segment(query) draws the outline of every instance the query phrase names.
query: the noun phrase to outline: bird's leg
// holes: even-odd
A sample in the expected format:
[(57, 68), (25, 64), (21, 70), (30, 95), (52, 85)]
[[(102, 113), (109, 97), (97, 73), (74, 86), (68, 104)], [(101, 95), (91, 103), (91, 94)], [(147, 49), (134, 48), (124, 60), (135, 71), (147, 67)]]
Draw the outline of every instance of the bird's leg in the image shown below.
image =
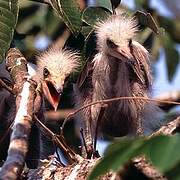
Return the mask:
[[(83, 137), (84, 149), (82, 150), (82, 154), (84, 157), (86, 153), (86, 157), (89, 159), (93, 157), (93, 158), (97, 157), (101, 157), (100, 156), (97, 150), (96, 149), (98, 133), (99, 129), (99, 125), (101, 122), (103, 115), (104, 115), (105, 107), (101, 107), (99, 114), (97, 118), (96, 124), (95, 125), (95, 129), (91, 129), (93, 128), (91, 122), (93, 121), (89, 121), (91, 120), (85, 122), (85, 133), (84, 135), (82, 130), (81, 128), (82, 139)], [(93, 131), (95, 132), (92, 132)]]
[(82, 156), (85, 157), (87, 156), (88, 152), (88, 151), (87, 145), (86, 142), (85, 138), (86, 139), (85, 137), (83, 127), (82, 129), (81, 127), (80, 132), (84, 146), (84, 148), (82, 150)]
[(86, 121), (85, 124), (85, 139), (84, 137), (85, 141), (84, 143), (85, 147), (84, 145), (84, 150), (82, 150), (82, 155), (84, 156), (86, 152), (86, 158), (90, 159), (92, 157), (93, 151), (93, 141), (91, 129), (91, 123), (90, 125), (91, 119), (90, 121)]
[(142, 119), (140, 115), (139, 115), (137, 123), (136, 135), (139, 136), (143, 136), (144, 134), (143, 126), (142, 125)]
[(102, 119), (103, 115), (104, 115), (105, 107), (101, 107), (100, 112), (98, 116), (98, 117), (95, 130), (94, 144), (93, 151), (93, 157), (100, 157), (99, 153), (96, 149), (97, 142), (98, 134), (99, 129), (98, 129)]

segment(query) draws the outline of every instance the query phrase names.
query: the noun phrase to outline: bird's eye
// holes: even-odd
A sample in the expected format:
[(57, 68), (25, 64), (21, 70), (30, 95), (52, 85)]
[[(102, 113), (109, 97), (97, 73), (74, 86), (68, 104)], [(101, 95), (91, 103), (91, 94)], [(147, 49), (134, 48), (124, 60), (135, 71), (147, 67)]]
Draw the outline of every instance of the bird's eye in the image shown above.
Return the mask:
[(44, 67), (43, 72), (44, 77), (46, 77), (50, 74), (47, 68), (45, 68)]
[(106, 41), (108, 47), (111, 48), (117, 48), (117, 46), (112, 40), (108, 39)]
[(132, 47), (132, 39), (129, 39), (129, 47)]

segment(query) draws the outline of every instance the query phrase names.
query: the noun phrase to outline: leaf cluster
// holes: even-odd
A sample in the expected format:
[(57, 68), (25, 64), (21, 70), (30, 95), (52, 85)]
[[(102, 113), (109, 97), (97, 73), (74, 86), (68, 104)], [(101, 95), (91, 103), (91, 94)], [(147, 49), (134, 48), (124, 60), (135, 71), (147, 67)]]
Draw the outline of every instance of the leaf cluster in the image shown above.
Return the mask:
[(122, 169), (125, 163), (129, 161), (133, 158), (140, 155), (145, 155), (152, 163), (155, 167), (156, 167), (169, 178), (173, 180), (174, 179), (179, 179), (180, 177), (180, 172), (176, 170), (180, 167), (180, 155), (179, 157), (180, 151), (180, 136), (178, 133), (177, 135), (171, 136), (172, 137), (162, 135), (153, 137), (149, 139), (145, 138), (127, 139), (127, 138), (115, 141), (114, 143), (109, 146), (105, 153), (105, 155), (101, 161), (95, 166), (92, 172), (89, 177), (89, 180), (92, 180), (103, 174), (109, 170), (116, 172)]

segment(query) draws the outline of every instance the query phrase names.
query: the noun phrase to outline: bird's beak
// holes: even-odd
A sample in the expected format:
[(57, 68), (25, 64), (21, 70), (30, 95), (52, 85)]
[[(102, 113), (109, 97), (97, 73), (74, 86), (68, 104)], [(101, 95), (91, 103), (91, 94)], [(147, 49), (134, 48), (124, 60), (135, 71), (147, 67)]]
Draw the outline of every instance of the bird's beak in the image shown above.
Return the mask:
[(126, 62), (128, 60), (134, 59), (133, 58), (133, 57), (128, 47), (120, 47), (122, 48), (118, 47), (116, 47), (110, 50), (110, 55), (117, 58), (118, 59), (122, 60)]
[(117, 47), (111, 49), (109, 54), (113, 57), (114, 57), (121, 60), (122, 61), (123, 61), (131, 66), (137, 76), (141, 82), (141, 83), (145, 83), (143, 81), (143, 79), (140, 74), (139, 64), (140, 63), (136, 61), (136, 59), (131, 52), (129, 47), (121, 47), (121, 48), (117, 46)]
[(59, 103), (62, 92), (62, 87), (59, 87), (55, 81), (48, 80), (44, 80), (46, 81), (43, 81), (42, 85), (42, 89), (45, 96), (49, 102), (54, 108), (55, 112), (56, 111)]

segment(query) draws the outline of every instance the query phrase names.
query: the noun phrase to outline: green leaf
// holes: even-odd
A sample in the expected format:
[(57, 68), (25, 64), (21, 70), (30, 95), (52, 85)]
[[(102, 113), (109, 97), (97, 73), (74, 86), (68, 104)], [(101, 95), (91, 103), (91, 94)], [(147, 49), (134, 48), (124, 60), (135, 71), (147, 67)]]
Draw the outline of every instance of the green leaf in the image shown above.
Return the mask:
[(141, 24), (145, 26), (150, 28), (151, 29), (157, 34), (159, 34), (159, 29), (154, 19), (151, 15), (150, 13), (146, 13), (141, 11), (138, 11), (133, 15), (137, 17), (140, 23)]
[(18, 0), (1, 0), (0, 3), (0, 63), (3, 61), (5, 54), (9, 47), (12, 40), (15, 26), (16, 26), (18, 14)]
[(168, 78), (170, 82), (172, 80), (175, 73), (176, 72), (179, 61), (179, 54), (177, 50), (175, 48), (175, 44), (173, 40), (171, 38), (168, 33), (165, 33), (167, 34), (162, 37), (162, 41), (164, 48), (165, 52), (166, 62), (168, 73)]
[(158, 61), (160, 47), (161, 47), (160, 39), (156, 36), (154, 36), (154, 38), (151, 50), (152, 60), (156, 61), (157, 59)]
[(109, 146), (103, 158), (95, 167), (89, 177), (89, 180), (93, 180), (94, 179), (100, 175), (103, 174), (109, 170), (113, 170), (116, 171), (122, 168), (123, 164), (132, 158), (137, 155), (137, 153), (141, 147), (143, 142), (143, 140), (141, 139), (136, 140), (136, 143), (132, 143), (134, 142), (134, 139), (125, 139), (118, 141)]
[(171, 137), (169, 136), (160, 136), (154, 137), (145, 142), (146, 146), (145, 144), (142, 148), (142, 153), (144, 153), (152, 162), (154, 166), (155, 166), (163, 173), (167, 172), (173, 168), (179, 163), (180, 163), (180, 155), (179, 157), (180, 151), (180, 135), (178, 134), (176, 135)]
[(94, 26), (98, 21), (102, 21), (106, 19), (108, 16), (109, 14), (110, 16), (110, 12), (107, 11), (103, 8), (99, 7), (89, 7), (85, 9), (82, 15), (82, 21), (83, 21), (89, 25), (93, 27), (94, 27)]
[(179, 60), (179, 54), (177, 50), (173, 47), (169, 48), (170, 47), (165, 48), (167, 47), (163, 48), (165, 49), (166, 63), (167, 64), (168, 76), (169, 81), (172, 81), (173, 78), (178, 66)]
[[(98, 7), (105, 8), (106, 9), (112, 13), (113, 12), (112, 9), (112, 5), (110, 0), (96, 0), (93, 6), (94, 7)], [(119, 3), (120, 3), (120, 2), (119, 1)]]
[(82, 21), (91, 26), (91, 28), (83, 27), (82, 30), (82, 35), (83, 33), (86, 37), (87, 40), (87, 38), (93, 30), (94, 27), (97, 22), (105, 20), (113, 12), (111, 2), (110, 0), (97, 0), (93, 7), (88, 7), (83, 11), (82, 16)]
[(95, 167), (91, 173), (89, 177), (89, 180), (95, 179), (96, 178), (106, 172), (110, 170), (116, 171), (122, 168), (124, 164), (134, 157), (138, 155), (142, 155), (142, 154), (146, 155), (155, 166), (163, 173), (170, 172), (171, 169), (176, 169), (180, 162), (180, 135), (178, 134), (179, 135), (171, 136), (172, 137), (166, 136), (159, 136), (153, 137), (150, 139), (143, 138), (133, 139), (123, 139), (114, 143), (110, 145), (105, 154), (105, 155)]
[(168, 179), (173, 180), (179, 180), (180, 178), (180, 170), (179, 172), (180, 168), (180, 163), (176, 166), (174, 167), (176, 168), (171, 169), (169, 172), (165, 173), (165, 175)]
[(149, 1), (145, 0), (135, 0), (136, 9), (143, 9), (141, 8), (146, 9), (149, 7)]
[(109, 15), (111, 14), (110, 11), (106, 11), (108, 10), (101, 7), (89, 7), (85, 9), (82, 14), (82, 21), (89, 25), (90, 26), (83, 26), (81, 32), (86, 38), (85, 39), (87, 40), (91, 33), (92, 33), (97, 22), (106, 20)]
[(85, 38), (87, 39), (93, 30), (94, 29), (90, 26), (83, 26), (81, 30), (81, 34), (82, 32), (83, 36), (87, 37)]
[(78, 4), (76, 0), (50, 0), (50, 2), (52, 6), (57, 13), (62, 19), (69, 29), (74, 35), (76, 35), (80, 32), (82, 24), (81, 17), (81, 12)]

